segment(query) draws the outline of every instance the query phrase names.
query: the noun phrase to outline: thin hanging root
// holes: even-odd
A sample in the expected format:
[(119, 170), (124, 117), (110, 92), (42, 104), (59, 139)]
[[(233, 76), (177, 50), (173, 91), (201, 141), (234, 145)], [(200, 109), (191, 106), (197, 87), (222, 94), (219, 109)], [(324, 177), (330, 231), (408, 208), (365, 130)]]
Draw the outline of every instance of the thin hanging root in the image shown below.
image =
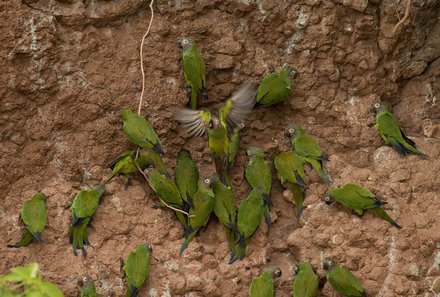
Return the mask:
[(142, 78), (142, 88), (138, 109), (138, 113), (140, 116), (143, 99), (145, 88), (145, 75), (143, 63), (143, 48), (144, 42), (146, 38), (150, 31), (151, 27), (154, 17), (154, 12), (153, 8), (154, 0), (151, 0), (149, 7), (151, 12), (151, 16), (149, 24), (147, 29), (142, 39), (140, 49), (140, 59)]
[[(173, 210), (177, 212), (179, 212), (187, 216), (188, 217), (195, 217), (194, 215), (190, 215), (190, 214), (182, 210), (176, 208), (168, 204), (164, 201), (161, 198), (157, 197), (165, 206), (166, 207)], [(136, 162), (136, 161), (134, 162), (139, 172), (142, 174), (146, 181), (148, 181), (148, 179), (145, 173), (144, 173)]]
[(407, 0), (407, 2), (404, 16), (403, 17), (395, 26), (393, 30), (393, 34), (395, 34), (398, 28), (408, 19), (410, 11), (411, 5), (412, 0)]

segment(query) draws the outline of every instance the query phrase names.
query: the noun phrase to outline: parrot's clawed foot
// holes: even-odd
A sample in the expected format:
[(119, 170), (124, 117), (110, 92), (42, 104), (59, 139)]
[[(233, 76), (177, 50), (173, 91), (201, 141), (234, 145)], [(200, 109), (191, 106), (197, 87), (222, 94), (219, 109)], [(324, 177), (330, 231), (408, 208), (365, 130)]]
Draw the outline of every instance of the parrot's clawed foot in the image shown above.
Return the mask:
[(359, 218), (362, 218), (363, 216), (363, 212), (362, 214), (354, 210), (353, 209), (352, 213)]

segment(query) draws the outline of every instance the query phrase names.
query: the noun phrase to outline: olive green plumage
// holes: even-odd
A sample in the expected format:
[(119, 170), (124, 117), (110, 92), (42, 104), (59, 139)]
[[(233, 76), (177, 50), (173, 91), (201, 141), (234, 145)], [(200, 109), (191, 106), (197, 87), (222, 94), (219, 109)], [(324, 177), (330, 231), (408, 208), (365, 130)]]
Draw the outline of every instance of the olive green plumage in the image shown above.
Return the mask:
[(125, 297), (136, 297), (139, 290), (147, 279), (150, 269), (150, 258), (151, 248), (149, 244), (140, 244), (134, 251), (130, 252), (124, 264), (123, 269), (128, 284), (128, 288)]
[(43, 242), (41, 237), (45, 227), (47, 216), (46, 211), (46, 207), (45, 202), (47, 198), (43, 193), (38, 193), (32, 197), (24, 202), (22, 206), (21, 213), (21, 218), (26, 228), (26, 230), (19, 242), (15, 244), (11, 245), (7, 245), (8, 247), (15, 248), (23, 247), (27, 246), (34, 241)]
[(331, 182), (323, 166), (323, 161), (328, 161), (328, 159), (322, 154), (321, 149), (316, 138), (306, 133), (303, 128), (298, 125), (289, 125), (286, 130), (285, 135), (291, 138), (292, 147), (295, 152), (302, 158), (304, 162), (308, 163), (317, 173), (326, 184)]
[(312, 267), (309, 263), (305, 261), (300, 261), (296, 266), (296, 275), (294, 280), (292, 284), (293, 292), (293, 297), (314, 297), (318, 294), (319, 278), (315, 273)]
[(423, 157), (428, 157), (427, 155), (419, 151), (416, 147), (415, 142), (408, 138), (402, 130), (396, 120), (389, 106), (384, 102), (380, 102), (373, 105), (371, 109), (376, 115), (376, 123), (375, 127), (378, 131), (386, 144), (393, 147), (397, 152), (405, 156), (411, 154), (419, 155)]
[(109, 166), (112, 170), (112, 174), (108, 177), (107, 181), (109, 181), (117, 175), (123, 175), (123, 179), (125, 184), (127, 184), (130, 176), (135, 173), (140, 172), (136, 165), (137, 164), (142, 171), (149, 165), (149, 161), (147, 156), (140, 154), (136, 159), (136, 152), (132, 150), (131, 151), (127, 151), (118, 156), (115, 160), (110, 163)]
[(326, 278), (334, 289), (341, 294), (346, 297), (365, 297), (367, 296), (361, 284), (351, 272), (345, 267), (337, 263), (333, 259), (325, 258), (323, 260), (323, 267), (325, 271)]
[(123, 121), (123, 131), (126, 136), (130, 141), (146, 150), (150, 150), (159, 154), (163, 156), (164, 152), (159, 139), (152, 125), (142, 116), (134, 113), (128, 108), (124, 108), (121, 112), (122, 117)]
[(274, 297), (274, 277), (279, 277), (281, 274), (281, 270), (278, 268), (271, 268), (265, 270), (261, 275), (253, 279), (249, 291), (249, 297)]
[(388, 215), (382, 207), (386, 203), (382, 201), (368, 189), (356, 184), (347, 184), (341, 188), (335, 188), (328, 191), (326, 196), (324, 197), (324, 201), (328, 203), (335, 201), (350, 209), (352, 209), (357, 216), (362, 216), (366, 210), (370, 212), (374, 215), (385, 220), (397, 228), (401, 228), (399, 224), (390, 217)]
[(83, 275), (85, 276), (81, 276), (78, 280), (78, 287), (80, 292), (80, 297), (101, 297), (102, 295), (97, 293), (96, 290), (93, 279), (89, 276), (87, 275)]
[(256, 100), (259, 105), (267, 106), (283, 101), (290, 93), (292, 88), (291, 84), (291, 80), (295, 78), (298, 72), (293, 68), (286, 65), (278, 71), (269, 74), (265, 76), (263, 80), (259, 86), (257, 92)]
[(103, 184), (87, 190), (82, 190), (76, 195), (70, 208), (72, 217), (72, 222), (70, 228), (69, 242), (72, 246), (73, 252), (76, 257), (77, 254), (77, 249), (81, 249), (83, 257), (88, 256), (84, 246), (89, 245), (87, 226), (98, 207), (101, 197), (105, 191), (105, 184)]
[(191, 156), (190, 152), (187, 150), (181, 150), (178, 154), (174, 171), (176, 185), (180, 192), (182, 199), (187, 203), (188, 207), (192, 207), (192, 198), (198, 189), (199, 177), (199, 171)]
[(199, 182), (198, 189), (194, 196), (192, 201), (193, 205), (189, 210), (188, 224), (185, 230), (185, 240), (181, 247), (180, 254), (186, 249), (190, 242), (201, 228), (207, 224), (210, 218), (210, 216), (215, 206), (215, 202), (214, 193), (211, 188), (212, 182), (209, 178), (205, 178)]
[(259, 226), (263, 217), (264, 207), (263, 193), (258, 189), (253, 189), (250, 193), (241, 203), (238, 210), (237, 221), (237, 229), (239, 237), (236, 247), (236, 253), (235, 257), (229, 263), (233, 263), (234, 261), (243, 259), (245, 255), (246, 247), (250, 239), (255, 232)]
[(265, 160), (264, 156), (264, 152), (260, 149), (254, 147), (250, 147), (247, 151), (249, 158), (248, 165), (247, 163), (245, 176), (250, 186), (254, 189), (258, 189), (263, 194), (264, 206), (264, 217), (266, 222), (268, 226), (271, 226), (271, 221), (269, 209), (272, 204), (271, 202), (270, 195), (272, 183), (272, 172), (269, 163)]
[(206, 78), (206, 67), (202, 56), (198, 49), (197, 45), (192, 39), (188, 38), (184, 38), (177, 44), (183, 49), (182, 56), (182, 62), (185, 80), (187, 84), (191, 87), (190, 108), (194, 110), (197, 108), (197, 100), (198, 94), (203, 94), (201, 95), (206, 96), (205, 90)]
[(232, 260), (235, 256), (236, 252), (237, 230), (237, 211), (235, 195), (234, 194), (230, 187), (224, 185), (218, 178), (213, 178), (214, 186), (213, 190), (215, 197), (215, 201), (214, 212), (218, 219), (224, 226), (225, 231), (229, 246), (231, 257)]
[(277, 172), (277, 175), (281, 183), (285, 188), (289, 188), (293, 195), (295, 205), (296, 215), (298, 218), (302, 214), (303, 208), (303, 204), (305, 197), (305, 184), (304, 179), (305, 175), (304, 168), (304, 163), (303, 159), (298, 156), (296, 152), (292, 151), (286, 152), (280, 152), (275, 155), (274, 160), (274, 165)]

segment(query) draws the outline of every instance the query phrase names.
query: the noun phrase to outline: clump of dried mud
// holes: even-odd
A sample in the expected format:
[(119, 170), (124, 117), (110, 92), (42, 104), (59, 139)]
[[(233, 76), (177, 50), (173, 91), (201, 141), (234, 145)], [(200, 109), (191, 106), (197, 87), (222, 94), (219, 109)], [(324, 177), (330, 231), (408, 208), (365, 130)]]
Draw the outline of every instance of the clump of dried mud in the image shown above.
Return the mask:
[[(154, 125), (167, 152), (166, 163), (172, 169), (179, 148), (190, 148), (203, 173), (213, 171), (204, 139), (188, 139), (172, 119), (173, 108), (186, 103), (176, 38), (190, 35), (198, 44), (206, 60), (209, 100), (204, 106), (217, 106), (245, 80), (259, 81), (267, 71), (268, 65), (281, 66), (285, 63), (295, 66), (301, 73), (288, 100), (272, 108), (255, 110), (242, 137), (242, 147), (259, 146), (270, 152), (288, 146), (281, 132), (288, 123), (296, 122), (317, 137), (330, 160), (326, 167), (336, 186), (355, 181), (369, 187), (387, 202), (389, 211), (403, 227), (400, 231), (367, 214), (362, 220), (337, 207), (325, 205), (320, 199), (327, 189), (313, 172), (309, 172), (306, 208), (300, 221), (296, 220), (293, 207), (278, 183), (274, 182), (272, 215), (275, 220), (270, 231), (263, 223), (249, 245), (246, 259), (228, 266), (227, 245), (222, 228), (215, 220), (192, 243), (183, 256), (178, 255), (182, 233), (172, 213), (157, 208), (157, 201), (142, 178), (134, 179), (126, 189), (119, 179), (111, 183), (91, 225), (89, 258), (74, 257), (68, 244), (69, 206), (73, 197), (83, 186), (97, 184), (110, 172), (105, 164), (132, 145), (122, 135), (119, 110), (127, 106), (136, 108), (140, 92), (139, 44), (149, 18), (148, 3), (142, 0), (78, 1), (68, 4), (45, 0), (27, 6), (16, 0), (0, 2), (1, 88), (0, 224), (1, 254), (0, 273), (4, 273), (11, 267), (38, 260), (45, 278), (58, 284), (68, 296), (76, 296), (76, 278), (86, 272), (96, 279), (98, 290), (106, 296), (122, 296), (124, 284), (118, 261), (142, 241), (153, 244), (152, 268), (148, 283), (141, 291), (141, 296), (246, 296), (251, 278), (270, 265), (279, 265), (284, 273), (276, 282), (276, 296), (291, 296), (292, 265), (301, 259), (309, 260), (322, 278), (321, 256), (332, 256), (349, 267), (372, 296), (433, 296), (440, 293), (440, 184), (438, 179), (440, 168), (440, 107), (436, 97), (440, 90), (440, 5), (438, 1), (413, 1), (410, 18), (394, 36), (393, 28), (403, 14), (405, 1), (336, 0), (332, 1), (196, 1), (156, 1), (154, 24), (144, 52), (147, 81), (143, 113)], [(430, 157), (426, 160), (413, 156), (404, 158), (382, 143), (375, 130), (367, 126), (375, 120), (367, 108), (380, 97), (393, 103), (395, 113), (403, 128)], [(38, 190), (48, 194), (48, 222), (42, 244), (16, 250), (5, 249), (5, 244), (19, 239), (21, 231), (18, 215), (21, 203)], [(233, 178), (237, 195), (241, 200), (249, 190), (242, 174), (246, 156), (241, 150)], [(335, 296), (334, 291), (326, 284), (319, 296)]]

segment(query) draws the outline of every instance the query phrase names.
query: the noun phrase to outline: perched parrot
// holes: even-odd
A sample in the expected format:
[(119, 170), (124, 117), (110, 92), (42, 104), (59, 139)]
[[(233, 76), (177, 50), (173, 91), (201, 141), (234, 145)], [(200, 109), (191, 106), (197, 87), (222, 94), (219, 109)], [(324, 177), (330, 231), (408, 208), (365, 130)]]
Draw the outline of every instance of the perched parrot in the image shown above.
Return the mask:
[(105, 191), (105, 184), (102, 184), (88, 190), (82, 190), (76, 195), (70, 208), (72, 216), (72, 223), (70, 228), (70, 232), (69, 241), (72, 246), (74, 255), (77, 256), (77, 249), (81, 249), (83, 257), (87, 257), (87, 253), (84, 247), (86, 245), (90, 245), (88, 238), (88, 233), (87, 226), (91, 218), (96, 211), (98, 207), (101, 197)]
[(298, 156), (294, 151), (289, 151), (287, 152), (281, 152), (277, 153), (274, 157), (274, 165), (276, 169), (278, 177), (281, 183), (285, 188), (289, 188), (292, 193), (295, 204), (296, 216), (299, 218), (303, 210), (303, 204), (305, 197), (305, 185), (304, 178), (305, 176), (303, 159)]
[(263, 195), (264, 205), (264, 217), (267, 225), (271, 227), (271, 221), (269, 209), (272, 204), (270, 197), (270, 193), (272, 184), (272, 172), (269, 163), (265, 160), (264, 156), (264, 152), (260, 149), (254, 147), (250, 147), (247, 151), (249, 157), (249, 161), (246, 167), (246, 171), (245, 175), (248, 182), (250, 186), (254, 189), (259, 189)]
[(192, 199), (194, 195), (198, 190), (199, 176), (199, 171), (191, 156), (190, 152), (187, 150), (181, 150), (178, 154), (176, 165), (174, 170), (174, 174), (177, 188), (179, 189), (181, 196), (186, 203), (187, 207), (184, 211), (188, 211), (190, 206), (192, 208)]
[[(147, 176), (147, 180), (151, 188), (155, 193), (157, 197), (158, 197), (162, 200), (167, 204), (179, 210), (183, 210), (184, 206), (184, 202), (182, 198), (178, 188), (173, 180), (168, 178), (164, 175), (160, 173), (157, 169), (151, 166), (144, 170)], [(185, 216), (181, 212), (175, 211), (177, 217), (179, 221), (183, 228), (185, 228), (187, 224)]]
[(233, 168), (235, 164), (236, 157), (239, 149), (239, 134), (238, 134), (241, 129), (244, 128), (244, 123), (241, 123), (238, 128), (235, 128), (231, 134), (228, 149), (228, 158), (227, 173), (231, 173)]
[(235, 129), (239, 129), (244, 126), (244, 122), (252, 110), (255, 103), (255, 87), (250, 83), (245, 83), (231, 98), (225, 101), (219, 112), (219, 118), (215, 117), (208, 111), (203, 110), (177, 109), (175, 115), (176, 119), (183, 127), (187, 129), (189, 135), (202, 136), (208, 133), (208, 145), (214, 161), (217, 173), (223, 183), (227, 185), (232, 186), (230, 174), (238, 146), (238, 132), (235, 137)]
[(277, 72), (273, 72), (265, 76), (265, 77), (258, 88), (257, 93), (256, 100), (258, 105), (268, 106), (282, 101), (290, 94), (291, 90), (291, 80), (295, 79), (298, 73), (297, 70), (287, 65), (286, 65)]
[(187, 227), (185, 231), (185, 240), (180, 249), (180, 255), (186, 249), (190, 242), (201, 228), (207, 224), (210, 218), (212, 212), (215, 206), (215, 202), (214, 193), (212, 189), (213, 185), (211, 179), (205, 178), (199, 182), (198, 190), (193, 197), (193, 207), (190, 208), (189, 212), (188, 223)]
[(128, 255), (123, 268), (128, 284), (128, 288), (125, 297), (136, 297), (139, 290), (147, 279), (150, 269), (150, 260), (151, 246), (148, 244), (140, 244), (137, 248)]
[(214, 212), (215, 214), (223, 225), (225, 230), (227, 239), (229, 244), (231, 259), (235, 257), (236, 252), (237, 230), (237, 211), (235, 195), (234, 194), (230, 187), (225, 186), (218, 178), (214, 178), (214, 187), (213, 189), (215, 197), (215, 203)]
[(128, 108), (124, 108), (121, 112), (122, 117), (123, 121), (123, 131), (126, 136), (130, 141), (146, 150), (150, 150), (159, 154), (163, 156), (164, 152), (159, 139), (152, 125), (143, 117), (139, 115), (134, 113)]
[[(139, 172), (139, 171), (135, 163), (135, 159), (136, 151), (126, 151), (109, 164), (109, 167), (112, 169), (112, 173), (106, 181), (110, 181), (114, 177), (119, 174), (123, 175), (124, 184), (127, 184), (130, 176), (132, 174)], [(140, 154), (136, 160), (136, 162), (140, 169), (143, 170), (149, 165), (149, 161), (147, 156)]]
[(249, 297), (274, 297), (274, 277), (281, 277), (281, 270), (276, 267), (274, 268), (267, 269), (258, 277), (253, 279), (249, 291)]
[(242, 201), (238, 210), (237, 221), (237, 229), (239, 237), (236, 248), (236, 254), (234, 258), (229, 262), (231, 264), (237, 260), (243, 259), (245, 255), (246, 247), (250, 239), (260, 224), (263, 216), (264, 208), (264, 204), (263, 195), (259, 189), (255, 189), (250, 192), (250, 194)]
[(323, 258), (323, 266), (325, 273), (327, 279), (335, 290), (341, 294), (346, 297), (365, 297), (367, 296), (361, 284), (349, 270), (345, 267), (340, 265), (333, 260), (328, 258)]
[(183, 65), (184, 76), (187, 84), (191, 87), (190, 108), (194, 110), (197, 108), (197, 99), (199, 92), (203, 97), (207, 97), (205, 88), (206, 80), (206, 73), (205, 64), (202, 56), (197, 47), (196, 43), (192, 39), (188, 38), (184, 38), (176, 43), (183, 51), (182, 61)]
[(388, 215), (382, 208), (382, 206), (387, 203), (382, 201), (368, 189), (356, 184), (347, 184), (341, 188), (330, 189), (324, 198), (324, 201), (329, 204), (335, 201), (350, 209), (352, 209), (355, 214), (361, 217), (367, 209), (370, 212), (374, 215), (388, 222), (392, 225), (399, 229), (402, 227), (390, 217)]
[(45, 202), (47, 198), (44, 194), (40, 192), (24, 202), (21, 211), (21, 218), (23, 222), (26, 227), (26, 231), (22, 237), (20, 241), (15, 244), (6, 246), (12, 248), (16, 248), (23, 247), (27, 246), (34, 241), (42, 242), (41, 236), (45, 226), (47, 217), (46, 210)]
[(292, 284), (293, 292), (293, 297), (314, 297), (318, 294), (319, 278), (315, 273), (312, 267), (309, 263), (305, 261), (300, 261), (296, 266), (296, 275), (294, 280)]
[(289, 125), (285, 133), (285, 135), (291, 138), (292, 146), (294, 150), (303, 160), (305, 162), (311, 165), (312, 167), (317, 173), (324, 181), (326, 183), (330, 183), (331, 181), (327, 175), (325, 170), (323, 166), (323, 161), (328, 161), (327, 157), (322, 154), (321, 149), (315, 137), (312, 136), (306, 133), (303, 128), (297, 125)]
[(407, 137), (401, 129), (398, 124), (392, 113), (391, 108), (384, 102), (379, 103), (375, 103), (370, 110), (376, 114), (376, 123), (375, 127), (378, 131), (386, 144), (393, 147), (397, 152), (405, 156), (409, 154), (413, 154), (421, 156), (427, 158), (428, 156), (417, 149), (415, 142)]
[(80, 297), (99, 297), (103, 296), (101, 294), (97, 294), (95, 286), (93, 280), (90, 276), (86, 275), (82, 276), (78, 279), (78, 285), (80, 293)]

